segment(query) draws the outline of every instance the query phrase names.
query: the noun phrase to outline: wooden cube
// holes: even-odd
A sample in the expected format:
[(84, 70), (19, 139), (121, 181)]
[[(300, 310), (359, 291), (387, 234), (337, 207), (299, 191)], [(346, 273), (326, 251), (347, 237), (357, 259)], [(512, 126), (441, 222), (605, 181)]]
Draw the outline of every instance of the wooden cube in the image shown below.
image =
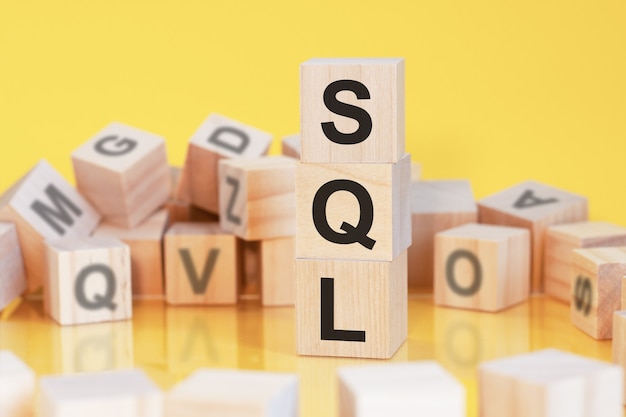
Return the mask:
[(130, 247), (132, 283), (132, 293), (134, 297), (143, 298), (163, 298), (164, 294), (163, 258), (162, 244), (163, 237), (168, 221), (168, 211), (162, 208), (139, 225), (131, 229), (126, 229), (110, 223), (103, 223), (94, 231), (94, 236), (100, 236), (118, 238)]
[(296, 375), (270, 372), (235, 370), (199, 369), (186, 379), (174, 386), (166, 395), (164, 417), (197, 417), (211, 415), (258, 417), (296, 417), (298, 413), (298, 379)]
[(527, 228), (531, 233), (531, 263), (531, 291), (540, 292), (544, 290), (543, 271), (544, 237), (546, 228), (552, 225), (576, 222), (587, 221), (588, 217), (588, 205), (587, 198), (546, 185), (532, 181), (527, 181), (485, 198), (478, 202), (480, 224), (481, 223)]
[(393, 262), (296, 259), (296, 319), (297, 353), (302, 355), (358, 357), (390, 359), (407, 337), (407, 252), (403, 251)]
[(337, 372), (339, 380), (339, 414), (343, 417), (371, 417), (387, 415), (397, 417), (422, 416), (465, 417), (465, 387), (435, 361), (422, 361), (387, 364), (377, 364), (365, 366), (340, 367)]
[(301, 64), (301, 109), (302, 161), (318, 163), (395, 163), (403, 158), (405, 151), (405, 117), (404, 60), (399, 58), (377, 59), (332, 58), (330, 59), (312, 59)]
[(623, 402), (626, 406), (626, 310), (614, 312), (613, 327), (612, 358), (614, 363), (622, 367), (625, 377), (624, 381)]
[(49, 274), (47, 283), (44, 287), (44, 308), (47, 314), (61, 325), (79, 324), (128, 319), (132, 318), (131, 266), (129, 246), (116, 239), (105, 237), (83, 237), (81, 238), (67, 238), (47, 240), (47, 261)]
[(291, 157), (295, 159), (300, 160), (301, 148), (301, 139), (300, 134), (295, 134), (289, 136), (283, 137), (281, 141), (281, 151), (282, 155)]
[(261, 241), (247, 241), (237, 238), (238, 250), (238, 261), (239, 275), (238, 279), (239, 287), (239, 300), (261, 300), (262, 283), (261, 280), (262, 276), (261, 263)]
[(258, 240), (295, 235), (295, 172), (297, 162), (292, 158), (280, 156), (249, 159), (233, 159), (219, 161), (219, 186), (220, 224), (223, 229), (236, 235), (245, 240)]
[(622, 371), (618, 366), (557, 350), (550, 349), (486, 362), (479, 367), (479, 397), (481, 417), (559, 417), (563, 416), (576, 417), (598, 416), (607, 417), (622, 417)]
[(188, 222), (200, 222), (204, 223), (209, 222), (219, 222), (219, 216), (217, 215), (198, 208), (189, 203), (173, 200), (169, 200), (164, 206), (168, 213), (168, 227), (175, 223)]
[(260, 252), (261, 282), (262, 286), (261, 293), (261, 297), (263, 306), (294, 306), (295, 298), (295, 239), (292, 235), (291, 237), (268, 239), (260, 240)]
[(88, 236), (100, 222), (100, 216), (90, 204), (55, 170), (45, 160), (41, 160), (38, 164), (0, 197), (0, 220), (14, 223), (17, 229), (26, 272), (28, 286), (27, 291), (32, 292), (41, 287), (46, 275), (45, 247), (44, 239), (68, 236)]
[(170, 195), (168, 201), (177, 201), (190, 203), (189, 174), (188, 170), (186, 166), (182, 168), (178, 167), (170, 166), (170, 181), (171, 189)]
[(183, 168), (176, 166), (169, 166), (170, 174), (170, 192), (168, 200), (176, 200), (177, 196), (177, 191), (180, 186), (182, 177)]
[(15, 225), (11, 223), (0, 222), (0, 312), (14, 300), (20, 296), (26, 289), (27, 285), (22, 254)]
[[(86, 324), (74, 326), (53, 326), (52, 331), (51, 356), (58, 367), (55, 372), (60, 373), (97, 372), (131, 368), (134, 364), (133, 322), (129, 320), (121, 321)], [(153, 337), (150, 348), (154, 349), (156, 342)], [(145, 353), (139, 350), (142, 358)]]
[(392, 261), (411, 245), (410, 191), (410, 158), (407, 153), (397, 164), (324, 164), (302, 163), (298, 164), (296, 175), (296, 219), (297, 223), (296, 250), (296, 258), (383, 261)]
[(138, 225), (167, 201), (171, 193), (170, 170), (168, 165), (164, 139), (151, 133), (115, 122), (107, 126), (72, 153), (72, 161), (78, 190), (84, 195), (103, 216), (105, 221), (122, 227), (131, 228)]
[(35, 399), (36, 383), (36, 375), (34, 371), (12, 352), (7, 350), (0, 350), (0, 415), (3, 417), (31, 417), (33, 410), (33, 403)]
[(197, 207), (191, 204), (187, 170), (175, 167), (170, 167), (172, 191), (168, 200), (163, 207), (169, 212), (168, 221), (168, 227), (177, 222), (215, 222), (220, 220), (217, 214), (208, 212)]
[(570, 272), (571, 292), (571, 299), (570, 310), (572, 323), (595, 339), (612, 339), (612, 323), (614, 312), (621, 309), (622, 278), (626, 275), (626, 247), (618, 248), (594, 248), (573, 250), (572, 267)]
[(436, 305), (487, 311), (498, 311), (526, 300), (529, 295), (530, 265), (530, 248), (529, 231), (519, 228), (474, 224), (467, 224), (446, 231), (437, 233), (435, 239), (435, 266), (434, 301)]
[(569, 303), (571, 299), (571, 279), (570, 272), (572, 264), (573, 249), (596, 247), (626, 246), (626, 228), (606, 222), (580, 222), (575, 223), (551, 226), (546, 230), (545, 245), (544, 268), (545, 292), (558, 300)]
[(75, 416), (106, 417), (114, 416), (119, 417), (161, 417), (163, 413), (163, 393), (148, 377), (142, 370), (131, 369), (107, 372), (46, 376), (41, 378), (39, 384), (39, 417), (71, 417)]
[(435, 234), (467, 223), (476, 223), (478, 219), (478, 212), (469, 180), (431, 180), (429, 181), (412, 181), (411, 188), (412, 244), (409, 249), (408, 279), (409, 287), (425, 289), (432, 289), (434, 273), (433, 267)]
[(235, 304), (237, 300), (237, 260), (236, 239), (234, 235), (228, 233), (221, 229), (218, 223), (177, 223), (169, 228), (165, 236), (164, 248), (165, 252), (165, 267), (166, 299), (169, 304)]
[(219, 210), (218, 160), (225, 158), (233, 159), (238, 158), (255, 158), (267, 153), (272, 139), (271, 135), (255, 128), (217, 114), (211, 114), (194, 133), (190, 140), (185, 164), (182, 175), (183, 179), (183, 188), (187, 187), (190, 199), (193, 204), (207, 211), (218, 214)]

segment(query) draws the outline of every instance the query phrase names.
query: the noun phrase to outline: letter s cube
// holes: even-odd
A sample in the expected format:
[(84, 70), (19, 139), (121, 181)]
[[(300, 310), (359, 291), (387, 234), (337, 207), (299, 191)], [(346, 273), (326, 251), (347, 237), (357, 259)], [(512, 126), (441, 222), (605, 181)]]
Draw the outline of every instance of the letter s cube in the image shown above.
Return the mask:
[(46, 240), (49, 277), (44, 289), (44, 311), (61, 325), (83, 324), (127, 319), (132, 318), (131, 264), (129, 247), (117, 239), (102, 237), (85, 237)]
[(614, 312), (625, 308), (621, 304), (622, 277), (626, 276), (626, 247), (605, 247), (598, 248), (574, 249), (572, 255), (570, 272), (571, 292), (570, 317), (573, 324), (595, 339), (611, 339)]
[(310, 163), (397, 163), (405, 154), (404, 60), (400, 58), (371, 58), (367, 59), (341, 58), (312, 59), (301, 64), (301, 161)]

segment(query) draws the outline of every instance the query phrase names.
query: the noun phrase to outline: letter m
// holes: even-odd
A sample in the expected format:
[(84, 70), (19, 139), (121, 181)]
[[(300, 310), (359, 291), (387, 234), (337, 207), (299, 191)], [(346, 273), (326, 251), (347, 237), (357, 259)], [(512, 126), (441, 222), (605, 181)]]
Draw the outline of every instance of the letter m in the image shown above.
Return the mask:
[(31, 205), (31, 209), (49, 225), (54, 230), (60, 235), (64, 235), (65, 229), (58, 223), (62, 223), (69, 227), (73, 225), (74, 220), (70, 212), (77, 216), (82, 215), (82, 211), (73, 203), (60, 191), (53, 185), (53, 184), (49, 184), (44, 191), (53, 205), (49, 206), (36, 199)]

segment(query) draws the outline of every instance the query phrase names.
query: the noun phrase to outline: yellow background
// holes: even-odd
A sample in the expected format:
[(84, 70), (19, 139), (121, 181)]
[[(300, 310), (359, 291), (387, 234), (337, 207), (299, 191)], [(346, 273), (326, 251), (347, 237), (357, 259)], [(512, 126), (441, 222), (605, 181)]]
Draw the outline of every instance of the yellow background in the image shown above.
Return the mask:
[[(590, 197), (591, 217), (626, 224), (626, 193), (622, 193), (626, 147), (626, 1), (469, 1), (465, 0), (399, 1), (218, 1), (22, 1), (0, 0), (0, 190), (4, 190), (43, 157), (73, 182), (69, 153), (114, 119), (166, 137), (171, 164), (182, 165), (189, 137), (209, 112), (218, 112), (275, 134), (274, 152), (278, 151), (279, 138), (299, 131), (299, 64), (308, 58), (330, 56), (400, 56), (406, 58), (407, 146), (414, 159), (423, 163), (424, 178), (469, 178), (479, 198), (526, 179), (534, 179)], [(504, 315), (459, 315), (498, 322), (487, 328), (487, 339), (508, 343), (504, 348), (492, 341), (494, 352), (481, 356), (482, 360), (546, 346), (555, 346), (608, 360), (610, 342), (594, 342), (569, 325), (567, 307), (536, 299)], [(62, 330), (25, 305), (4, 325), (3, 347), (15, 348), (43, 373), (63, 371), (55, 365), (64, 355), (30, 347), (28, 340), (41, 341), (43, 347)], [(412, 318), (426, 327), (413, 327), (402, 358), (439, 358), (437, 327), (456, 312), (433, 308), (430, 301), (412, 300)], [(322, 364), (323, 380), (307, 379), (308, 387), (325, 387), (340, 360), (294, 357), (293, 336), (288, 333), (280, 347), (265, 347), (263, 352), (277, 352), (278, 366), (233, 362), (243, 367), (298, 369), (304, 377)], [(145, 327), (154, 320), (150, 307), (139, 307), (133, 325), (136, 357), (143, 359), (150, 350), (138, 342), (149, 331), (160, 332), (165, 326)], [(505, 326), (499, 322), (520, 314), (534, 323), (521, 323), (523, 347), (511, 335), (499, 338)], [(154, 363), (135, 360), (166, 388), (182, 375), (169, 371), (162, 381), (156, 370), (168, 369), (168, 363)], [(309, 388), (301, 406), (313, 416), (318, 406), (332, 415), (336, 398), (327, 404)], [(448, 364), (467, 383), (470, 415), (476, 415), (475, 364), (462, 376), (456, 366)], [(293, 333), (291, 311), (262, 310), (266, 321), (284, 323)], [(250, 337), (247, 330), (226, 340), (218, 330), (216, 340), (245, 350)], [(195, 310), (162, 309), (159, 304), (156, 315), (189, 314)], [(234, 315), (246, 318), (246, 309)]]
[(330, 56), (401, 56), (406, 58), (407, 146), (414, 160), (423, 162), (424, 178), (469, 178), (479, 198), (523, 180), (531, 178), (589, 196), (592, 217), (626, 224), (626, 193), (622, 193), (626, 147), (626, 11), (625, 1), (394, 1), (134, 1), (0, 1), (0, 189), (5, 189), (43, 156), (73, 181), (69, 153), (113, 119), (160, 134), (167, 139), (170, 161), (178, 166), (183, 162), (188, 139), (208, 113), (219, 112), (275, 134), (275, 153), (280, 137), (299, 131), (299, 64), (308, 58)]

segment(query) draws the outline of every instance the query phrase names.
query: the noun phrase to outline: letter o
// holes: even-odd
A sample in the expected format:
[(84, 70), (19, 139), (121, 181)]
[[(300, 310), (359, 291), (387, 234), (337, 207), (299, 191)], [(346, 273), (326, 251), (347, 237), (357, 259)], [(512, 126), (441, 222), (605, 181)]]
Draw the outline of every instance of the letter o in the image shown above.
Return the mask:
[[(448, 285), (455, 294), (462, 296), (466, 296), (468, 297), (473, 295), (480, 290), (482, 282), (482, 270), (480, 262), (474, 253), (464, 249), (458, 249), (451, 253), (446, 262), (446, 280)], [(473, 267), (474, 273), (474, 277), (472, 283), (469, 287), (461, 287), (457, 282), (454, 273), (454, 269), (456, 262), (464, 257), (469, 260)]]

